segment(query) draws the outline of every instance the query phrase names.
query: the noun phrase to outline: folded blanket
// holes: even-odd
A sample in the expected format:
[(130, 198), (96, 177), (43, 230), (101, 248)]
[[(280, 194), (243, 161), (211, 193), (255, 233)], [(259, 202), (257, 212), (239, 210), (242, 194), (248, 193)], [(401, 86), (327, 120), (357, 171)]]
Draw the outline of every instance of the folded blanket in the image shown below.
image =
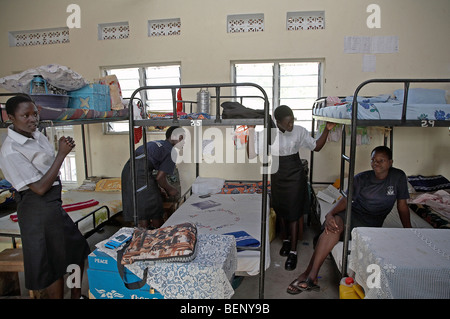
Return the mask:
[(450, 181), (442, 175), (431, 176), (427, 176), (417, 175), (415, 176), (408, 176), (408, 181), (413, 187), (417, 191), (435, 191), (450, 188)]
[(232, 235), (235, 237), (236, 241), (236, 246), (239, 247), (258, 247), (260, 246), (260, 242), (256, 239), (244, 231), (235, 231), (237, 232), (232, 232), (224, 234), (225, 235)]
[(100, 203), (92, 198), (91, 200), (87, 201), (70, 204), (62, 205), (62, 208), (67, 212), (69, 212), (86, 208), (98, 205)]

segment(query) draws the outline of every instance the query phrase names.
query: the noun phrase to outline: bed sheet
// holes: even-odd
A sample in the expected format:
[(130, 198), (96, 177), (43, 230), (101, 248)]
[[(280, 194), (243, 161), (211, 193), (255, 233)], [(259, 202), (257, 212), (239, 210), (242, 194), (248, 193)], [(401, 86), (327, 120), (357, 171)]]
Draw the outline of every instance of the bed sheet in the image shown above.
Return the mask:
[[(74, 222), (86, 216), (93, 211), (99, 209), (95, 214), (95, 227), (108, 219), (107, 208), (102, 206), (108, 206), (110, 213), (110, 217), (122, 211), (122, 200), (120, 192), (102, 192), (84, 191), (70, 190), (62, 193), (63, 205), (79, 203), (94, 199), (99, 202), (97, 205), (82, 209), (68, 212), (68, 214)], [(18, 223), (12, 220), (11, 215), (17, 215), (14, 213), (0, 218), (0, 233), (19, 235), (20, 231)], [(95, 228), (92, 216), (88, 217), (78, 223), (78, 228), (83, 235)], [(1, 248), (11, 248), (11, 239), (3, 237), (1, 240)], [(6, 245), (10, 247), (2, 247)]]
[[(378, 120), (382, 119), (391, 120), (397, 120), (401, 119), (402, 111), (402, 103), (358, 103), (358, 119), (363, 120)], [(406, 119), (409, 120), (450, 120), (450, 104), (408, 104), (407, 106)], [(351, 102), (346, 104), (329, 106), (322, 108), (314, 109), (316, 115), (341, 119), (351, 119), (352, 110), (352, 106)]]
[[(398, 212), (396, 205), (395, 204), (391, 212), (387, 216), (383, 224), (382, 228), (403, 228), (402, 224), (399, 217)], [(342, 272), (342, 266), (343, 242), (339, 241), (332, 250), (331, 253), (334, 259), (339, 270)], [(416, 214), (410, 209), (410, 216), (411, 224), (413, 228), (432, 228), (432, 226)], [(322, 224), (325, 220), (325, 216), (331, 209), (334, 205), (319, 199), (318, 200), (321, 210), (320, 220)], [(350, 239), (349, 244), (349, 249), (351, 252), (352, 246), (352, 242)]]
[[(232, 232), (245, 231), (252, 237), (259, 241), (261, 237), (261, 216), (262, 194), (214, 194), (206, 198), (200, 198), (198, 194), (192, 194), (183, 205), (182, 204), (162, 226), (176, 225), (185, 222), (191, 222), (197, 225), (198, 233), (203, 234), (223, 235)], [(259, 273), (260, 263), (260, 253), (257, 251), (251, 251), (246, 250), (237, 252), (237, 264), (236, 275), (255, 275)], [(266, 270), (270, 264), (269, 227), (266, 227)], [(204, 205), (209, 203), (213, 205), (217, 202), (217, 206), (202, 209), (192, 204)], [(267, 215), (270, 211), (269, 206), (267, 208)], [(269, 218), (267, 217), (267, 226)]]
[[(349, 267), (355, 271), (357, 282), (363, 286), (366, 298), (383, 299), (446, 299), (450, 298), (450, 229), (419, 229), (415, 228), (405, 229), (393, 229), (360, 227), (352, 231), (354, 253), (349, 256)], [(378, 270), (367, 272), (369, 266), (373, 267), (378, 266)]]
[[(78, 203), (94, 199), (99, 202), (97, 205), (87, 208), (68, 212), (73, 221), (76, 221), (93, 211), (99, 209), (95, 214), (95, 227), (108, 219), (107, 209), (109, 209), (110, 217), (111, 217), (122, 211), (122, 197), (121, 192), (100, 192), (96, 191), (94, 192), (71, 190), (62, 193), (63, 205)], [(89, 231), (95, 228), (92, 217), (89, 217), (78, 223), (78, 227), (83, 235)]]

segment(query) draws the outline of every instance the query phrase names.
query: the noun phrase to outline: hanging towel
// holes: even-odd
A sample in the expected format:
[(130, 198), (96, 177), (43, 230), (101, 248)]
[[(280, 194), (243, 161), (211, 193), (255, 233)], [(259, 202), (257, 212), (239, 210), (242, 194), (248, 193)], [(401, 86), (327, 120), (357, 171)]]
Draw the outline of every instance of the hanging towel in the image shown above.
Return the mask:
[(62, 205), (62, 208), (67, 212), (69, 212), (86, 208), (98, 205), (100, 203), (92, 198), (91, 200), (87, 201), (70, 204)]

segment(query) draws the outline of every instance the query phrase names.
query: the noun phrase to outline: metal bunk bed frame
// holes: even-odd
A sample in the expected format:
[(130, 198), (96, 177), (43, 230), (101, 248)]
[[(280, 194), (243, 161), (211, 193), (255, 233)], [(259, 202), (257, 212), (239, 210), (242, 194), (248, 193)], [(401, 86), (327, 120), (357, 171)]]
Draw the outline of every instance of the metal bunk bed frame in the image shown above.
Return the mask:
[[(136, 188), (137, 181), (136, 176), (135, 162), (134, 161), (136, 157), (134, 143), (134, 127), (139, 126), (143, 126), (143, 145), (146, 145), (146, 126), (166, 126), (170, 125), (183, 126), (191, 126), (192, 120), (186, 119), (179, 119), (177, 113), (177, 102), (181, 102), (194, 103), (190, 101), (178, 101), (176, 98), (176, 89), (201, 89), (206, 88), (215, 90), (215, 96), (210, 96), (216, 100), (215, 109), (216, 119), (202, 119), (202, 126), (222, 126), (245, 125), (264, 125), (265, 131), (264, 138), (263, 165), (265, 169), (262, 175), (263, 186), (261, 214), (261, 232), (260, 247), (256, 250), (260, 251), (259, 292), (259, 298), (264, 299), (264, 293), (266, 238), (267, 204), (268, 192), (267, 194), (268, 176), (267, 172), (268, 164), (268, 141), (270, 141), (270, 130), (268, 130), (270, 118), (269, 113), (269, 101), (265, 90), (259, 85), (252, 83), (221, 83), (219, 84), (204, 84), (182, 85), (152, 86), (146, 86), (140, 87), (133, 92), (130, 98), (129, 107), (129, 130), (130, 160), (130, 168), (134, 178), (132, 180), (132, 190), (134, 195), (132, 199), (135, 225), (137, 225), (137, 211)], [(258, 89), (261, 93), (264, 100), (264, 119), (222, 119), (220, 110), (221, 98), (236, 98), (239, 96), (227, 96), (221, 95), (221, 88), (229, 88), (244, 87), (246, 86)], [(132, 101), (140, 91), (147, 90), (159, 90), (163, 89), (170, 90), (172, 95), (173, 119), (145, 119), (135, 120)], [(199, 162), (197, 159), (196, 164), (196, 175), (199, 176)], [(147, 156), (147, 148), (144, 146), (144, 152), (146, 158)], [(147, 107), (145, 102), (144, 105), (145, 114), (147, 114)], [(255, 248), (250, 249), (255, 250)]]
[[(361, 83), (356, 89), (353, 95), (352, 108), (352, 115), (351, 119), (337, 119), (314, 115), (314, 109), (326, 106), (326, 98), (320, 98), (313, 104), (312, 137), (314, 133), (315, 120), (329, 121), (344, 125), (341, 141), (341, 151), (340, 180), (344, 182), (345, 174), (345, 163), (349, 162), (348, 177), (348, 195), (343, 188), (343, 182), (340, 183), (340, 191), (343, 196), (347, 197), (346, 218), (345, 225), (349, 225), (351, 220), (351, 206), (353, 194), (353, 186), (356, 157), (356, 144), (357, 126), (385, 126), (389, 132), (389, 141), (390, 147), (393, 153), (393, 130), (394, 126), (414, 127), (450, 127), (450, 121), (442, 120), (406, 120), (408, 92), (411, 83), (450, 83), (450, 79), (371, 79)], [(375, 83), (403, 83), (404, 89), (404, 97), (402, 107), (402, 115), (400, 120), (361, 120), (357, 118), (358, 110), (358, 104), (357, 97), (362, 88), (369, 84)], [(349, 250), (350, 228), (345, 226), (341, 276), (344, 277), (348, 276), (347, 269)], [(351, 126), (350, 147), (350, 153), (346, 156), (346, 137), (345, 128), (346, 124)], [(311, 152), (310, 177), (310, 184), (313, 184), (313, 152)], [(387, 145), (387, 138), (385, 133), (384, 140), (384, 145)]]

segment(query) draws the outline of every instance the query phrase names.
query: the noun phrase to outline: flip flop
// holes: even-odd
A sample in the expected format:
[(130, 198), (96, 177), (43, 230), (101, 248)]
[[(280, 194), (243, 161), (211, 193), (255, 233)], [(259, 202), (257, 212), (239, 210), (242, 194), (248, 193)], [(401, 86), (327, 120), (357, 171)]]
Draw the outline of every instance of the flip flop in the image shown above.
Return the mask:
[[(298, 289), (302, 290), (303, 291), (320, 291), (320, 286), (316, 285), (311, 278), (307, 278), (306, 280), (301, 282), (297, 284)], [(302, 284), (306, 284), (306, 287), (299, 286)]]
[[(295, 280), (291, 282), (291, 283), (288, 287), (286, 291), (287, 291), (287, 293), (294, 295), (301, 293), (303, 291), (302, 287), (299, 286), (300, 282), (301, 283), (305, 281), (299, 281), (297, 277)], [(295, 290), (293, 289), (289, 289), (289, 287), (295, 288)]]

